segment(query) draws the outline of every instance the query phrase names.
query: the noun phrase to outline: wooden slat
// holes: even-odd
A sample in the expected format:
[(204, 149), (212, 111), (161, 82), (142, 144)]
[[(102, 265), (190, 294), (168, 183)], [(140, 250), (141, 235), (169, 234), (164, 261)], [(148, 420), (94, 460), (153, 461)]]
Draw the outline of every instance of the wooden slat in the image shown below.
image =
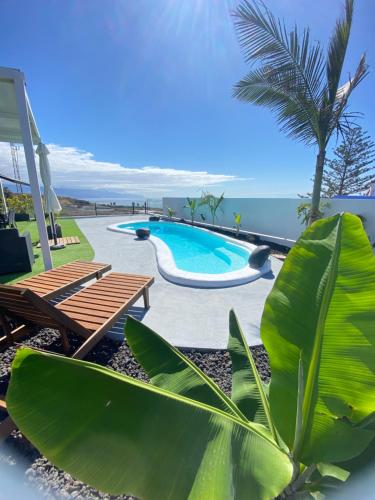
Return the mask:
[(120, 295), (127, 292), (132, 292), (141, 288), (143, 288), (143, 286), (133, 286), (129, 285), (120, 287), (121, 286), (113, 287), (109, 286), (105, 284), (102, 285), (94, 287), (92, 287), (92, 291), (96, 293), (110, 293), (113, 295), (119, 294)]
[(129, 289), (138, 289), (143, 286), (145, 286), (145, 284), (138, 284), (131, 282), (122, 282), (124, 283), (117, 282), (113, 283), (108, 281), (104, 282), (99, 281), (92, 285), (93, 288), (106, 288), (114, 290)]
[[(90, 296), (90, 304), (101, 306), (101, 305), (108, 306), (112, 305), (116, 306), (120, 305), (124, 302), (123, 301), (114, 297), (98, 297), (94, 294)], [(87, 295), (85, 299), (85, 297), (81, 297), (76, 294), (75, 294), (69, 298), (71, 304), (79, 303), (87, 303)], [(58, 303), (56, 307), (59, 305)]]
[[(38, 292), (44, 293), (46, 294), (53, 290), (53, 286), (39, 285), (40, 284), (36, 285), (32, 285), (32, 287), (33, 291)], [(28, 288), (31, 288), (29, 285)]]
[(137, 284), (139, 285), (148, 283), (151, 280), (147, 279), (143, 279), (131, 276), (129, 277), (123, 278), (121, 279), (120, 277), (116, 276), (112, 277), (112, 276), (107, 276), (106, 278), (108, 277), (108, 282), (121, 284), (125, 282), (128, 283), (132, 283)]
[[(98, 296), (102, 297), (113, 298), (115, 297), (122, 300), (122, 298), (124, 294), (119, 294), (121, 293), (114, 294), (112, 290), (112, 292), (107, 290), (99, 290), (101, 289), (91, 290), (91, 289), (87, 291), (87, 294), (93, 296)], [(83, 291), (79, 292), (76, 294), (81, 296), (83, 295)]]
[(109, 305), (103, 305), (93, 304), (88, 302), (84, 303), (74, 302), (70, 301), (69, 303), (65, 304), (63, 310), (66, 311), (72, 311), (72, 312), (85, 310), (87, 314), (99, 315), (103, 313), (112, 313), (116, 311), (117, 308), (114, 304), (112, 307)]
[(69, 280), (64, 280), (58, 275), (55, 276), (42, 276), (37, 279), (35, 278), (31, 278), (23, 281), (23, 286), (29, 287), (30, 286), (37, 285), (38, 283), (43, 284), (50, 284), (56, 287), (56, 283), (64, 283), (68, 281)]
[[(12, 340), (15, 342), (27, 336), (30, 332), (30, 327), (26, 325), (21, 325), (11, 332)], [(2, 336), (4, 337), (0, 337), (0, 349), (6, 348), (8, 345), (8, 340), (7, 336)]]
[(133, 297), (123, 304), (123, 306), (118, 309), (116, 313), (109, 318), (107, 322), (102, 325), (101, 328), (95, 331), (75, 352), (71, 357), (78, 359), (82, 359), (101, 339), (105, 334), (117, 321), (125, 311), (139, 299), (142, 295), (142, 290), (141, 290), (133, 296)]
[(78, 321), (80, 325), (91, 332), (91, 333), (97, 331), (98, 329), (98, 324), (87, 321), (81, 320), (83, 321)]
[[(83, 322), (88, 322), (96, 325), (96, 329), (97, 328), (103, 324), (108, 317), (108, 315), (104, 319), (96, 316), (89, 316), (82, 311), (81, 313), (77, 312), (69, 312), (69, 317), (80, 323)], [(63, 309), (61, 311), (65, 312)], [(112, 315), (110, 314), (109, 314), (110, 317)]]

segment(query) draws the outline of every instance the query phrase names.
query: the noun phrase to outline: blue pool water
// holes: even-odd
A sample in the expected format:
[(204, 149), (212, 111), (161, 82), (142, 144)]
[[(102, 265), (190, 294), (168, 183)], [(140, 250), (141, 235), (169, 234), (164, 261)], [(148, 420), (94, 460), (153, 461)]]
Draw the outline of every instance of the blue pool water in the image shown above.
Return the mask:
[(151, 222), (139, 222), (119, 224), (118, 227), (124, 229), (135, 230), (139, 228), (148, 228), (153, 236), (157, 237), (167, 244), (171, 251), (175, 261), (176, 267), (182, 270), (190, 272), (209, 274), (218, 274), (235, 271), (248, 266), (248, 261), (250, 253), (246, 248), (236, 245), (216, 234), (211, 232), (207, 232), (195, 227), (172, 223), (167, 221), (157, 222), (149, 221)]

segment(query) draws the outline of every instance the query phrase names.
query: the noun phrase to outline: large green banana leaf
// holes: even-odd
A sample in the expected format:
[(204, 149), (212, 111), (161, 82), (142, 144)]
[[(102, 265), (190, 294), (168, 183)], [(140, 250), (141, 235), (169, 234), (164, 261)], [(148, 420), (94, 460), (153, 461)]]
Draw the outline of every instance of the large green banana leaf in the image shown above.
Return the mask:
[(192, 499), (219, 500), (256, 498), (269, 499), (279, 494), (291, 480), (292, 465), (287, 455), (280, 450), (264, 431), (264, 427), (251, 423), (246, 423), (220, 410), (141, 382), (93, 364), (23, 348), (18, 351), (13, 364), (11, 379), (7, 394), (7, 402), (10, 415), (23, 433), (50, 461), (79, 479), (105, 492), (112, 494), (132, 494), (142, 499)]
[[(358, 423), (375, 410), (375, 257), (359, 218), (350, 214), (342, 214), (316, 222), (303, 234), (289, 254), (266, 302), (261, 325), (261, 335), (269, 355), (272, 374), (269, 399), (272, 417), (288, 446), (293, 448), (295, 458), (307, 464), (321, 462), (335, 462), (349, 459), (359, 454), (367, 445), (374, 435), (374, 431), (360, 427)], [(296, 425), (296, 408), (301, 408), (300, 418)], [(298, 380), (300, 357), (302, 362), (302, 369)]]
[(276, 435), (271, 418), (268, 400), (261, 380), (251, 353), (234, 311), (231, 310), (229, 316), (229, 335), (228, 348), (232, 362), (232, 400), (249, 420), (267, 426), (272, 432), (276, 440)]
[(172, 392), (215, 407), (246, 420), (246, 418), (237, 407), (223, 391), (191, 361), (159, 335), (142, 323), (129, 316), (126, 323), (125, 336), (130, 347), (135, 357), (149, 376), (152, 384)]

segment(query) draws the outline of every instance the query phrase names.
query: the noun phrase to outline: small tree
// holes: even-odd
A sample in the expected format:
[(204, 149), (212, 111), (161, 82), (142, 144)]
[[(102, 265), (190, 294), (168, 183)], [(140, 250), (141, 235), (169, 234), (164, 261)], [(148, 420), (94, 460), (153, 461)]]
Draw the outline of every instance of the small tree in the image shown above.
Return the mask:
[(168, 207), (167, 210), (168, 214), (168, 218), (171, 219), (173, 219), (171, 218), (175, 215), (175, 211), (172, 208)]
[(198, 204), (196, 199), (192, 199), (188, 197), (187, 198), (187, 205), (184, 206), (184, 208), (189, 208), (191, 217), (191, 222), (193, 226), (194, 224), (195, 214), (198, 207)]
[[(297, 208), (297, 217), (301, 220), (301, 224), (304, 224), (307, 228), (311, 216), (311, 212), (312, 206), (310, 202), (302, 202)], [(324, 217), (324, 213), (325, 209), (329, 208), (330, 204), (326, 202), (320, 201), (319, 210), (317, 214), (317, 218), (319, 219)]]
[(15, 194), (7, 199), (7, 204), (9, 209), (13, 210), (17, 213), (27, 214), (31, 214), (33, 210), (33, 204), (31, 195), (27, 194)]
[(375, 166), (374, 162), (375, 158), (375, 143), (371, 139), (367, 132), (360, 127), (356, 127), (348, 130), (344, 135), (344, 140), (334, 151), (335, 158), (326, 160), (326, 170), (323, 176), (323, 183), (322, 190), (325, 195), (329, 197), (337, 195), (346, 195), (360, 193), (366, 190), (371, 182), (374, 178)]
[(217, 212), (224, 199), (224, 193), (223, 193), (218, 197), (217, 197), (212, 194), (208, 192), (203, 192), (201, 197), (200, 206), (207, 206), (210, 212), (212, 219), (212, 225), (215, 225), (215, 220)]
[(234, 213), (233, 215), (234, 217), (234, 222), (236, 230), (236, 237), (238, 237), (241, 225), (241, 214)]

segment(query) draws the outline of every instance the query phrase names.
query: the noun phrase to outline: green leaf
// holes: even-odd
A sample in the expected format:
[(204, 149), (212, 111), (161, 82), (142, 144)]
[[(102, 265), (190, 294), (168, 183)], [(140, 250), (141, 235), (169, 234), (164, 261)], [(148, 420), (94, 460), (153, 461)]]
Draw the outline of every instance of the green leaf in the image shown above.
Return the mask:
[[(374, 431), (361, 428), (358, 424), (375, 410), (375, 329), (375, 257), (359, 218), (350, 214), (343, 214), (318, 221), (308, 228), (290, 252), (266, 302), (261, 327), (261, 336), (269, 354), (272, 374), (269, 399), (272, 418), (277, 424), (278, 430), (289, 447), (294, 446), (294, 457), (306, 464), (322, 462), (337, 462), (350, 459), (363, 451), (374, 435)], [(299, 358), (303, 351), (304, 392), (301, 433), (298, 442), (294, 443), (298, 390)]]
[(231, 310), (229, 316), (229, 337), (228, 348), (232, 362), (232, 400), (242, 412), (248, 420), (265, 425), (271, 430), (276, 441), (276, 434), (271, 417), (267, 397), (264, 391), (263, 384), (261, 380), (251, 353), (237, 318), (233, 310)]
[(17, 426), (47, 459), (73, 476), (109, 494), (131, 494), (143, 499), (208, 499), (217, 500), (257, 498), (266, 499), (276, 497), (291, 480), (292, 466), (289, 459), (263, 432), (263, 426), (243, 422), (217, 409), (185, 398), (90, 363), (22, 348), (18, 350), (12, 369), (11, 379), (7, 394), (8, 409)]
[(246, 421), (247, 419), (240, 410), (222, 390), (191, 361), (159, 335), (142, 323), (129, 316), (125, 328), (125, 337), (135, 357), (149, 376), (152, 384), (172, 392), (220, 409)]
[(320, 463), (316, 465), (319, 472), (322, 477), (331, 477), (343, 482), (347, 480), (350, 475), (350, 472), (344, 469), (333, 464), (321, 463)]

